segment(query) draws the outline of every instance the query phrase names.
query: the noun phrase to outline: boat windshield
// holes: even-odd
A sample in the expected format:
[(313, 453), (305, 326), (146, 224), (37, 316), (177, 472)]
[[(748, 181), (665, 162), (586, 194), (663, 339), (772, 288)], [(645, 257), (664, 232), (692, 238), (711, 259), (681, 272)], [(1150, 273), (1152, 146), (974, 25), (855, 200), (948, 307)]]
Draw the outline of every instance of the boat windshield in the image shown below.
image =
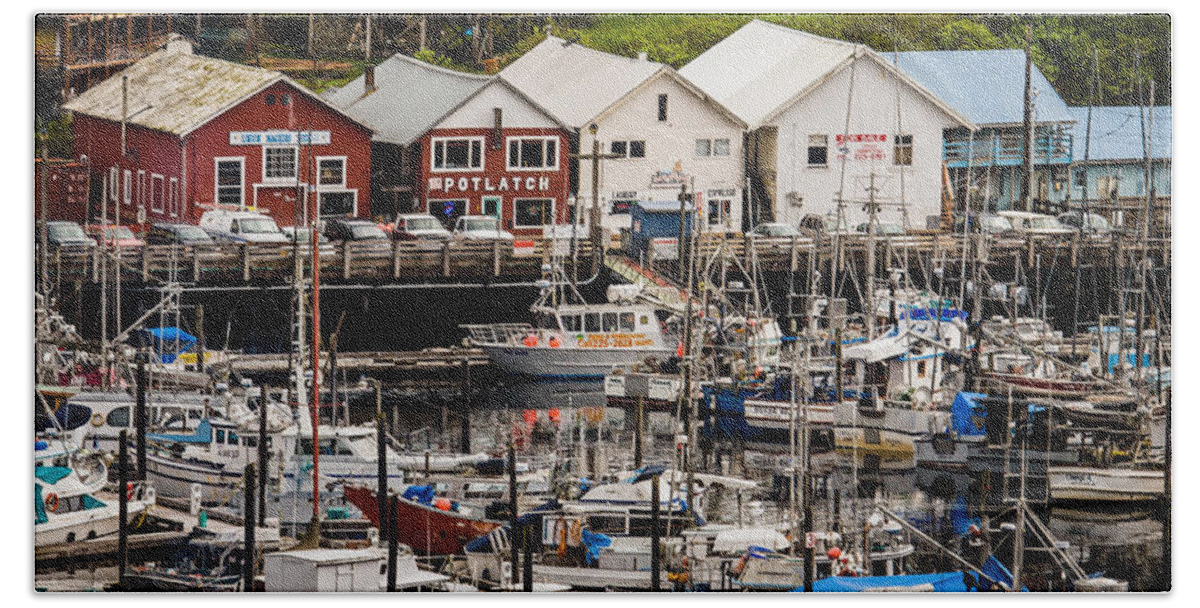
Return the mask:
[(211, 237), (199, 227), (190, 225), (180, 225), (175, 229), (177, 237), (180, 241), (191, 242), (212, 242)]

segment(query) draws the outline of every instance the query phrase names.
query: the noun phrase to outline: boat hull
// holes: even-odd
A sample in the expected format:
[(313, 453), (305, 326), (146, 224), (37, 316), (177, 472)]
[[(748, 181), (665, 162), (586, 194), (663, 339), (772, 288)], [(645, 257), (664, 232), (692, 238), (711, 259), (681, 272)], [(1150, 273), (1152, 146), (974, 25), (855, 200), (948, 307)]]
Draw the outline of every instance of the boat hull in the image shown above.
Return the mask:
[[(444, 511), (398, 497), (398, 520), (393, 523), (399, 543), (408, 545), (417, 553), (428, 555), (445, 555), (462, 554), (465, 544), (500, 527), (501, 522), (475, 518), (451, 511)], [(343, 490), (346, 499), (356, 507), (378, 528), (379, 522), (376, 491), (364, 486), (346, 485)]]
[(602, 378), (616, 366), (627, 366), (650, 357), (665, 359), (674, 354), (669, 348), (577, 348), (564, 345), (558, 348), (479, 344), (481, 348), (487, 353), (492, 363), (505, 372), (518, 375), (542, 378)]
[(1048, 472), (1052, 500), (1059, 501), (1135, 502), (1158, 499), (1164, 497), (1165, 487), (1164, 471), (1159, 470), (1124, 469), (1089, 467), (1060, 467), (1050, 466)]
[[(117, 533), (119, 511), (116, 499), (112, 499), (105, 507), (55, 516), (49, 521), (43, 524), (35, 524), (35, 547), (45, 547), (62, 544), (73, 543)], [(153, 501), (129, 501), (128, 506), (128, 516), (130, 520), (139, 515), (152, 505)]]

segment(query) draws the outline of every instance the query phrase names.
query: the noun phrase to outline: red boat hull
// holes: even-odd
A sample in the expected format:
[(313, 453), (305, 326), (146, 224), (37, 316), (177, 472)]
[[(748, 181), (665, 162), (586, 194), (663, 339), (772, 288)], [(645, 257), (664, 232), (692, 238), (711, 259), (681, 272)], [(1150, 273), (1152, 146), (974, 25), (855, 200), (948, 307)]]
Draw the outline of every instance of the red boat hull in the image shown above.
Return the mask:
[(1002, 388), (1011, 387), (1014, 392), (1027, 395), (1061, 397), (1082, 397), (1102, 390), (1103, 386), (1093, 382), (1034, 378), (1014, 374), (992, 373), (984, 373), (984, 379)]
[[(410, 546), (416, 553), (428, 555), (440, 555), (463, 554), (463, 545), (476, 538), (486, 534), (501, 526), (501, 522), (472, 518), (450, 511), (444, 511), (398, 497), (398, 517), (395, 525), (399, 542)], [(356, 506), (375, 526), (379, 528), (379, 521), (375, 489), (359, 486), (348, 485), (343, 488), (346, 499)]]

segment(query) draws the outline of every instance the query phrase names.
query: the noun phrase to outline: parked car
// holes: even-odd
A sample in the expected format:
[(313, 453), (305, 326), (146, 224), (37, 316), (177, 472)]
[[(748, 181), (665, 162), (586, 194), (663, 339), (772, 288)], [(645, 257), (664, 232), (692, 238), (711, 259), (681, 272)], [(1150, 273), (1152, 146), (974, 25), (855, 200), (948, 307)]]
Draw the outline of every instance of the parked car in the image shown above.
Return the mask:
[(392, 234), (393, 238), (400, 240), (433, 240), (444, 241), (451, 239), (451, 233), (443, 227), (440, 221), (430, 215), (422, 214), (402, 214), (397, 216)]
[[(67, 221), (49, 221), (47, 225), (47, 233), (48, 245), (53, 248), (85, 250), (95, 246), (96, 242), (88, 236), (78, 224)], [(35, 229), (35, 242), (39, 241), (40, 233)]]
[[(979, 214), (974, 213), (969, 216), (972, 232), (978, 231), (987, 234), (997, 236), (1017, 236), (1009, 220), (994, 214), (987, 213)], [(967, 217), (960, 215), (955, 215), (953, 229), (954, 233), (961, 234)]]
[(818, 215), (814, 214), (810, 214), (803, 217), (799, 226), (801, 234), (811, 237), (815, 237), (819, 235), (846, 234), (851, 233), (847, 219), (843, 216), (839, 222), (836, 214)]
[[(303, 255), (311, 252), (312, 233), (313, 229), (307, 226), (285, 226), (280, 229), (290, 245), (295, 241)], [(318, 249), (319, 255), (329, 255), (335, 253), (335, 247), (326, 236), (317, 231), (318, 243)]]
[(218, 242), (249, 243), (284, 243), (288, 241), (273, 219), (261, 213), (250, 211), (242, 211), (219, 209), (205, 211), (201, 218), (199, 226)]
[(93, 224), (87, 227), (87, 233), (109, 249), (115, 249), (119, 247), (123, 249), (138, 249), (144, 246), (145, 242), (134, 235), (128, 226), (106, 225)]
[(325, 227), (325, 234), (331, 241), (387, 241), (389, 236), (375, 223), (368, 220), (335, 218), (327, 221)]
[(197, 226), (189, 224), (155, 223), (145, 233), (146, 241), (152, 245), (183, 245), (188, 246), (213, 244), (214, 240), (202, 229)]
[(781, 223), (762, 223), (755, 227), (750, 233), (751, 238), (788, 238), (801, 236), (799, 230), (795, 227), (789, 224)]
[(1000, 211), (997, 215), (1008, 220), (1015, 231), (1019, 234), (1033, 236), (1064, 236), (1072, 234), (1074, 230), (1060, 223), (1056, 217), (1048, 215), (1021, 211)]
[(1082, 230), (1083, 232), (1099, 236), (1104, 236), (1112, 233), (1112, 228), (1107, 219), (1103, 216), (1092, 213), (1085, 213), (1081, 211), (1071, 211), (1058, 215), (1059, 222), (1077, 231)]
[(462, 216), (457, 219), (453, 233), (455, 239), (474, 241), (493, 241), (497, 240), (514, 241), (514, 235), (502, 229), (498, 219), (492, 216)]
[[(875, 225), (875, 234), (881, 236), (902, 236), (908, 233), (901, 225), (894, 223), (877, 221)], [(869, 231), (869, 222), (859, 223), (855, 230), (860, 233), (867, 234)]]

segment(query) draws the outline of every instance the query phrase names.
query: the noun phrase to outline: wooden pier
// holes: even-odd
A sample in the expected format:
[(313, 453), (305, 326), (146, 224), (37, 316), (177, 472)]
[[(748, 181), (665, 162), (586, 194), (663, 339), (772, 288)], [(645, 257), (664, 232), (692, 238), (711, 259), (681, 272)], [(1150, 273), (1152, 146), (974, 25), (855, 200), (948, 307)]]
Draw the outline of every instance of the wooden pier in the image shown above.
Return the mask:
[[(338, 369), (358, 374), (377, 375), (381, 372), (434, 372), (461, 369), (464, 363), (473, 369), (490, 366), (490, 359), (480, 348), (442, 347), (413, 351), (371, 352), (351, 352), (339, 353), (337, 357)], [(284, 374), (288, 372), (288, 358), (286, 354), (239, 354), (231, 356), (230, 367), (238, 375), (274, 374)], [(322, 352), (321, 360), (329, 361), (329, 352)]]
[[(555, 245), (551, 240), (520, 240), (516, 243), (451, 241), (444, 243), (398, 241), (390, 243), (348, 242), (322, 247), (320, 258), (323, 285), (380, 285), (431, 282), (531, 282), (538, 278)], [(101, 257), (107, 257), (109, 269), (120, 267), (122, 283), (141, 284), (176, 282), (185, 285), (236, 288), (240, 286), (290, 285), (294, 279), (296, 248), (291, 244), (216, 244), (204, 246), (153, 245), (123, 250), (119, 255), (95, 246), (87, 250), (53, 249), (47, 256), (48, 273), (56, 285), (101, 282)], [(1111, 264), (1113, 258), (1142, 252), (1158, 266), (1167, 267), (1171, 261), (1170, 239), (1154, 239), (1144, 244), (1129, 239), (1114, 243), (1114, 237), (1051, 236), (1005, 239), (988, 236), (980, 260), (987, 265), (1034, 264), (1036, 259), (1057, 259), (1067, 266)], [(811, 255), (824, 262), (836, 257), (844, 269), (849, 261), (865, 258), (867, 234), (842, 235), (837, 241), (830, 237), (757, 238), (745, 235), (704, 235), (698, 242), (700, 256), (713, 256), (721, 247), (739, 257), (750, 253), (764, 271), (794, 271), (806, 268)], [(951, 263), (961, 261), (964, 250), (963, 236), (946, 233), (922, 233), (899, 236), (876, 236), (876, 253), (886, 260), (909, 255)], [(575, 256), (582, 268), (590, 268), (594, 249), (588, 239), (579, 239)], [(645, 267), (674, 266), (672, 261), (636, 260)], [(567, 241), (556, 244), (571, 258)], [(299, 255), (309, 256), (307, 246), (299, 248)]]

